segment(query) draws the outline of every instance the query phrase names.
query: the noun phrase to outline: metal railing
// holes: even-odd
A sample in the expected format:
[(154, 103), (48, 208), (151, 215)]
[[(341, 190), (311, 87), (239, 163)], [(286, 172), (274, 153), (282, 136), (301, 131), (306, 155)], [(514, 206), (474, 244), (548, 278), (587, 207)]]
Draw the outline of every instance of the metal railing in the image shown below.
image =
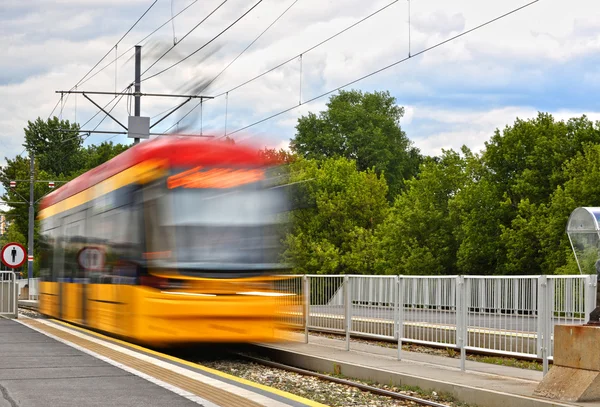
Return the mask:
[(3, 316), (13, 318), (17, 318), (18, 314), (18, 296), (15, 272), (10, 271), (0, 271), (0, 316)]
[[(331, 332), (346, 336), (345, 347), (350, 350), (350, 336), (397, 341), (399, 359), (403, 342), (446, 347), (461, 351), (460, 365), (464, 369), (466, 350), (483, 351), (501, 355), (535, 357), (543, 359), (545, 373), (553, 356), (553, 337), (555, 324), (585, 324), (596, 303), (597, 275), (523, 276), (375, 276), (353, 275), (288, 275), (276, 282), (276, 290), (290, 294), (280, 297), (280, 314), (282, 323), (297, 329), (303, 329), (308, 343), (309, 331)], [(29, 280), (15, 280), (12, 272), (1, 272), (12, 275), (12, 284), (17, 287), (12, 292), (18, 297)], [(37, 299), (39, 278), (32, 281), (27, 299)]]
[(553, 276), (406, 276), (306, 275), (291, 277), (287, 283), (296, 288), (287, 291), (297, 294), (284, 300), (294, 304), (294, 312), (287, 315), (287, 320), (293, 319), (295, 328), (304, 328), (307, 343), (309, 331), (322, 331), (346, 335), (345, 347), (350, 350), (350, 335), (355, 336), (398, 341), (398, 359), (402, 356), (401, 346), (403, 342), (446, 347), (461, 351), (460, 366), (464, 370), (467, 350), (482, 351), (509, 356), (537, 357), (543, 359), (544, 373), (548, 371), (548, 361), (552, 359), (554, 325), (560, 324), (585, 324), (590, 313), (595, 308), (597, 275)]

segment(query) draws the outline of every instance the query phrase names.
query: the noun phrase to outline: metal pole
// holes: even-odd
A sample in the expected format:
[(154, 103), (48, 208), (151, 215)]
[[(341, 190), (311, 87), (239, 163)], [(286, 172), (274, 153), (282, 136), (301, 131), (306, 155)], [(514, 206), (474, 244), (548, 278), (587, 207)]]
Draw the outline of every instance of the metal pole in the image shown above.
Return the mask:
[(456, 336), (457, 344), (460, 349), (460, 370), (464, 372), (466, 368), (466, 351), (465, 347), (467, 342), (466, 335), (468, 331), (466, 326), (467, 324), (466, 318), (467, 296), (468, 294), (465, 285), (465, 280), (464, 276), (458, 276), (456, 280), (457, 290), (457, 314), (456, 318), (457, 322), (456, 327)]
[(404, 276), (397, 276), (397, 310), (398, 308), (397, 317), (398, 336), (397, 339), (397, 359), (401, 361), (402, 355), (402, 341), (404, 334), (404, 322), (405, 284), (405, 280)]
[[(29, 289), (30, 291), (32, 286), (33, 280), (33, 265), (34, 243), (34, 157), (33, 152), (30, 151), (30, 185), (29, 208), (28, 231), (28, 256), (27, 260), (28, 266), (28, 277)], [(30, 299), (30, 296), (27, 298)]]
[(346, 351), (350, 351), (350, 341), (351, 319), (352, 318), (351, 311), (351, 302), (350, 297), (351, 293), (350, 286), (350, 281), (349, 276), (343, 276), (344, 296), (345, 324), (344, 322), (345, 327), (346, 345)]
[[(134, 116), (140, 117), (140, 113), (141, 105), (140, 107), (141, 99), (140, 95), (141, 91), (141, 46), (136, 44), (135, 49), (135, 68), (134, 97)], [(140, 140), (137, 136), (134, 140), (134, 144), (138, 144)]]
[(549, 306), (548, 295), (548, 280), (546, 275), (543, 275), (538, 278), (539, 284), (539, 294), (541, 298), (542, 311), (538, 310), (538, 323), (542, 332), (542, 336), (541, 347), (542, 345), (541, 353), (543, 360), (543, 375), (545, 376), (548, 372), (549, 367), (548, 362), (550, 341), (549, 340), (549, 331), (550, 331), (548, 322), (551, 321), (552, 313)]
[(304, 327), (305, 343), (308, 343), (309, 339), (309, 328), (308, 330), (310, 319), (310, 281), (307, 275), (303, 275), (304, 291)]

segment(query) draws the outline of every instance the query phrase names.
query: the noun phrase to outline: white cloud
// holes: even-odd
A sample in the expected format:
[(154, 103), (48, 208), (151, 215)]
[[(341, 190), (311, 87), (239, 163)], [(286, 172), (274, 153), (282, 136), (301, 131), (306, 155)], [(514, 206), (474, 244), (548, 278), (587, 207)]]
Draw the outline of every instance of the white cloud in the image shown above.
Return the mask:
[[(466, 111), (459, 109), (435, 109), (419, 106), (410, 106), (406, 109), (412, 111), (411, 118), (414, 122), (421, 121), (421, 127), (430, 126), (438, 130), (431, 133), (412, 138), (416, 146), (424, 155), (441, 155), (442, 149), (459, 151), (464, 144), (474, 152), (479, 152), (485, 148), (485, 142), (489, 141), (496, 129), (502, 130), (506, 125), (512, 125), (517, 118), (526, 119), (534, 118), (537, 114), (536, 109), (530, 107), (510, 106), (502, 108), (488, 110)], [(556, 121), (567, 120), (574, 117), (579, 117), (585, 114), (592, 121), (600, 120), (600, 110), (596, 112), (567, 110), (559, 110), (551, 113)], [(411, 131), (422, 132), (413, 122), (403, 125), (405, 131), (411, 135)]]
[[(407, 109), (401, 124), (424, 152), (436, 153), (442, 148), (466, 145), (477, 150), (494, 129), (513, 122), (516, 115), (531, 117), (538, 109), (569, 113), (597, 112), (598, 106), (581, 107), (581, 99), (543, 93), (553, 70), (576, 58), (592, 58), (600, 48), (600, 4), (592, 0), (579, 0), (577, 7), (559, 0), (542, 0), (529, 8), (352, 86), (366, 90), (390, 90)], [(3, 0), (0, 33), (4, 57), (0, 63), (0, 148), (9, 157), (20, 153), (26, 121), (48, 116), (58, 98), (54, 90), (71, 88), (120, 37), (148, 6), (148, 0), (123, 1), (34, 0), (30, 1)], [(368, 21), (302, 56), (302, 101), (308, 100), (408, 55), (408, 3), (400, 1)], [(382, 0), (367, 2), (356, 0), (301, 0), (271, 30), (221, 76), (206, 93), (216, 95), (305, 50), (389, 2)], [(215, 42), (212, 56), (207, 49), (162, 75), (142, 83), (142, 91), (161, 93), (184, 91), (201, 79), (212, 78), (293, 2), (289, 0), (263, 3)], [(422, 0), (411, 2), (411, 54), (525, 3), (521, 0), (497, 2)], [(300, 87), (300, 63), (296, 60), (229, 94), (227, 122), (231, 131), (298, 104)], [(251, 0), (231, 0), (150, 71), (163, 69), (197, 48), (255, 3)], [(244, 131), (244, 137), (257, 133), (272, 147), (288, 143), (300, 115), (325, 109), (326, 97)], [(170, 2), (160, 2), (119, 46), (121, 53), (171, 16)], [(174, 22), (179, 40), (221, 1), (207, 0), (194, 5)], [(225, 97), (205, 103), (202, 130), (223, 134), (225, 122)], [(97, 110), (81, 97), (70, 96), (64, 110), (64, 117), (74, 119), (77, 99), (77, 118), (82, 123)], [(143, 47), (143, 70), (157, 57), (149, 50), (152, 44), (172, 45), (172, 24), (167, 24)], [(115, 69), (113, 65), (83, 85), (86, 90), (115, 90)], [(600, 85), (596, 64), (581, 64), (572, 81), (585, 83), (593, 93)], [(147, 98), (142, 98), (143, 113), (152, 116), (176, 103), (173, 99)], [(133, 60), (124, 58), (118, 62), (118, 91), (133, 79)], [(127, 120), (126, 99), (113, 112), (119, 120)], [(539, 100), (516, 101), (515, 91), (519, 97), (536, 94)], [(199, 131), (199, 109), (189, 117)], [(188, 0), (175, 2), (175, 12), (192, 3)], [(112, 24), (120, 29), (102, 31), (103, 24)], [(117, 128), (106, 119), (101, 129)], [(110, 98), (94, 97), (101, 105)], [(423, 121), (436, 121), (437, 126), (425, 125)], [(175, 122), (169, 117), (162, 129)], [(546, 107), (550, 99), (561, 101)]]

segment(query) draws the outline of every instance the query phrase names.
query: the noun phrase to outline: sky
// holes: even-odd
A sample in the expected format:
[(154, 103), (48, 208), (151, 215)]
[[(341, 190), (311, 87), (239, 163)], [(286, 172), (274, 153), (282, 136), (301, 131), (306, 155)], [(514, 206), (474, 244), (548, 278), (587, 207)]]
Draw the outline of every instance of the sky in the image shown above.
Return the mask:
[[(47, 119), (50, 114), (80, 123), (83, 129), (119, 131), (121, 127), (102, 114), (88, 122), (99, 110), (79, 94), (61, 98), (55, 91), (72, 89), (79, 82), (77, 90), (120, 92), (134, 80), (134, 45), (142, 45), (142, 93), (197, 94), (202, 84), (211, 80), (287, 9), (273, 26), (201, 93), (206, 96), (217, 96), (180, 120), (196, 104), (194, 100), (152, 129), (160, 134), (181, 120), (172, 131), (220, 136), (229, 131), (238, 142), (251, 142), (270, 147), (287, 148), (299, 116), (324, 110), (329, 96), (305, 102), (413, 54), (409, 59), (344, 89), (389, 91), (406, 110), (400, 124), (410, 140), (425, 155), (439, 155), (443, 149), (460, 149), (464, 144), (477, 153), (497, 128), (501, 129), (519, 119), (533, 118), (538, 111), (549, 112), (560, 120), (585, 114), (595, 121), (600, 118), (600, 3), (596, 0), (541, 0), (518, 12), (432, 50), (416, 55), (421, 51), (523, 5), (529, 1), (421, 0), (262, 0), (237, 23), (188, 59), (156, 76), (152, 76), (201, 48), (260, 0), (159, 0), (115, 48), (115, 44), (155, 0), (0, 0), (0, 163), (23, 152), (24, 130), (28, 120)], [(143, 96), (140, 110), (155, 123), (161, 113), (186, 99)], [(389, 7), (328, 42), (307, 52), (311, 47), (392, 2)], [(133, 140), (121, 135), (92, 134), (84, 144), (106, 141), (129, 143)], [(126, 124), (130, 99), (124, 96), (112, 111), (117, 119)], [(294, 59), (266, 75), (234, 90), (233, 88), (289, 59)], [(143, 38), (188, 6), (184, 12), (147, 39)], [(102, 106), (111, 101), (112, 96), (89, 95)], [(82, 84), (83, 76), (108, 52), (106, 57)], [(288, 112), (235, 132), (289, 108)], [(151, 68), (156, 59), (176, 43), (175, 47)]]

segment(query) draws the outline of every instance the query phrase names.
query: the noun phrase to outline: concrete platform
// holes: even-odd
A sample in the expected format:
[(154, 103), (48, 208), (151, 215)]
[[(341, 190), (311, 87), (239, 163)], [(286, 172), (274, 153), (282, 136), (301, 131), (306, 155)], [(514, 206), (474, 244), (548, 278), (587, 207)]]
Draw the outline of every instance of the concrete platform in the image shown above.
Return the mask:
[(326, 407), (321, 404), (280, 390), (257, 384), (180, 359), (67, 324), (52, 320), (23, 317), (18, 320), (0, 318), (0, 407), (50, 406), (54, 407), (87, 406), (161, 406), (178, 407), (182, 406), (227, 407)]
[(278, 361), (310, 370), (340, 373), (345, 376), (388, 384), (417, 386), (422, 389), (448, 393), (461, 401), (483, 407), (502, 407), (513, 406), (522, 407), (579, 406), (600, 407), (599, 402), (581, 402), (573, 403), (559, 402), (534, 396), (534, 392), (543, 375), (541, 371), (537, 371), (470, 361), (466, 361), (466, 372), (460, 371), (460, 360), (448, 357), (403, 351), (401, 361), (397, 361), (397, 349), (363, 343), (351, 342), (351, 351), (345, 351), (345, 341), (313, 335), (310, 336), (309, 344), (304, 344), (304, 334), (291, 334), (295, 342), (284, 344), (262, 345), (265, 353), (270, 354)]
[(128, 407), (169, 406), (176, 407), (198, 407), (197, 403), (150, 382), (48, 337), (12, 320), (0, 318), (0, 407), (23, 407), (54, 406), (58, 407), (103, 406), (110, 405)]

